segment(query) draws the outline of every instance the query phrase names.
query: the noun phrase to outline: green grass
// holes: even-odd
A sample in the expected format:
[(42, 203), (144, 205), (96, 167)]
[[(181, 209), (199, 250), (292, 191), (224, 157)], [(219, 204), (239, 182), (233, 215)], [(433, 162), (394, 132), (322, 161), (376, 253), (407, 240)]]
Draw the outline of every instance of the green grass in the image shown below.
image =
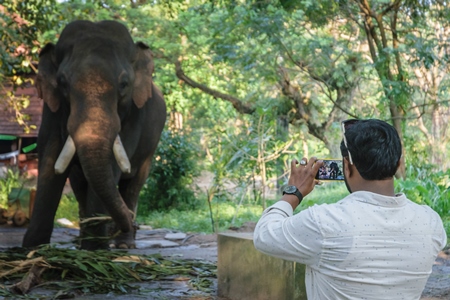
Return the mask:
[[(165, 228), (187, 232), (213, 233), (213, 227), (208, 207), (206, 205), (196, 210), (186, 211), (180, 211), (173, 209), (166, 212), (157, 212), (159, 211), (149, 212), (146, 216), (138, 215), (137, 219), (138, 223), (152, 226), (154, 228)], [(248, 221), (257, 221), (262, 211), (261, 206), (253, 205), (246, 205), (238, 210), (236, 205), (230, 202), (212, 202), (214, 226), (215, 230), (220, 232), (225, 230), (232, 226), (238, 227)]]
[(58, 223), (56, 221), (57, 220), (61, 218), (65, 218), (69, 220), (73, 223), (78, 226), (79, 222), (78, 208), (78, 204), (74, 195), (72, 194), (67, 194), (62, 196), (60, 203), (57, 210), (55, 218), (55, 227), (60, 227), (62, 226)]
[[(174, 209), (164, 212), (149, 212), (145, 215), (138, 215), (138, 223), (152, 226), (154, 228), (165, 228), (189, 232), (213, 233), (213, 229), (209, 209), (205, 199), (204, 204), (196, 210), (186, 211), (181, 211)], [(240, 227), (246, 222), (257, 222), (262, 212), (262, 206), (248, 203), (239, 206), (234, 202), (239, 199), (229, 199), (229, 201), (212, 201), (212, 208), (213, 216), (216, 232), (220, 232), (228, 229), (231, 227)], [(343, 183), (327, 183), (322, 186), (317, 187), (311, 194), (307, 196), (296, 211), (302, 210), (314, 204), (333, 203), (345, 197), (348, 193)], [(267, 201), (268, 207), (279, 200), (273, 199)]]

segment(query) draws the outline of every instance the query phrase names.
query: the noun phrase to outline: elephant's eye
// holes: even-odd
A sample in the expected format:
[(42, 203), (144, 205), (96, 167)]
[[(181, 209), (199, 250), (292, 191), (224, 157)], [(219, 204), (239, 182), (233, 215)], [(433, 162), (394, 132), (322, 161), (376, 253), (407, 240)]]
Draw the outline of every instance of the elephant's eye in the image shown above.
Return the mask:
[(128, 80), (122, 80), (119, 85), (119, 91), (122, 97), (123, 96), (124, 96), (129, 83), (128, 84)]
[(120, 89), (124, 89), (128, 86), (128, 82), (121, 82), (120, 85)]

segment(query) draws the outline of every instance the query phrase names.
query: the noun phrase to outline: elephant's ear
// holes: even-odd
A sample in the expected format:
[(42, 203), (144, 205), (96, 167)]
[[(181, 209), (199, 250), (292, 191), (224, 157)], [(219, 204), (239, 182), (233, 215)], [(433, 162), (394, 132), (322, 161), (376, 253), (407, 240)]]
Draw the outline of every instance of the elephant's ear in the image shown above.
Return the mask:
[(133, 95), (133, 99), (135, 103), (138, 108), (142, 108), (145, 104), (148, 99), (152, 97), (152, 74), (154, 69), (153, 58), (152, 53), (147, 45), (139, 41), (136, 45), (136, 57), (134, 66), (135, 74), (134, 88)]
[(57, 68), (55, 56), (55, 45), (50, 43), (42, 49), (39, 55), (38, 73), (36, 81), (36, 85), (38, 92), (39, 97), (47, 104), (52, 112), (56, 112), (59, 108), (60, 103), (57, 94), (57, 82), (56, 78)]

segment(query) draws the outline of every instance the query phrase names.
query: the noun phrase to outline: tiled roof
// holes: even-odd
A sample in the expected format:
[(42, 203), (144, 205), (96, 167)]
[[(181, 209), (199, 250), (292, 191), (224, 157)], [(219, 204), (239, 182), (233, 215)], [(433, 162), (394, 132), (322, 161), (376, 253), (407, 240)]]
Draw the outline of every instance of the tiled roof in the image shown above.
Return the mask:
[(43, 103), (43, 100), (38, 98), (37, 90), (34, 86), (29, 83), (25, 83), (21, 88), (17, 88), (15, 95), (18, 97), (24, 96), (28, 96), (30, 100), (30, 104), (27, 108), (22, 110), (21, 113), (25, 114), (30, 116), (30, 120), (27, 121), (28, 125), (35, 125), (37, 129), (32, 129), (27, 134), (24, 130), (24, 127), (19, 125), (15, 119), (15, 112), (10, 108), (6, 107), (4, 101), (0, 101), (0, 134), (4, 134), (17, 136), (22, 137), (36, 137), (38, 133), (39, 127), (41, 123), (41, 119)]

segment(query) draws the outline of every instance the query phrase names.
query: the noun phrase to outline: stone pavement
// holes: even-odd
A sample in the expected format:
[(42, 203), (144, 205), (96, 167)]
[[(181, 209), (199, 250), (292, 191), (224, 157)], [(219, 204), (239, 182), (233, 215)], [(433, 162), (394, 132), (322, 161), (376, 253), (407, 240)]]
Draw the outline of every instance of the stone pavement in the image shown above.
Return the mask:
[[(146, 255), (156, 254), (158, 253), (167, 258), (172, 259), (194, 260), (196, 259), (217, 263), (217, 240), (215, 235), (186, 234), (165, 229), (159, 229), (153, 230), (145, 227), (137, 231), (136, 238), (137, 249), (126, 250), (129, 254)], [(119, 295), (114, 294), (98, 295), (78, 295), (75, 299), (97, 300), (112, 298), (116, 300), (149, 299), (163, 299), (167, 300), (176, 299), (194, 299), (198, 300), (215, 299), (220, 299), (215, 296), (215, 292), (211, 295), (194, 289), (190, 286), (188, 281), (169, 281), (163, 281), (145, 282), (132, 284), (140, 287), (140, 292), (135, 294)], [(26, 228), (20, 228), (7, 225), (0, 225), (0, 251), (15, 247), (20, 247)], [(79, 234), (79, 229), (63, 228), (55, 228), (52, 235), (51, 243), (55, 243), (62, 247), (75, 248), (74, 240)], [(42, 288), (33, 288), (28, 295), (32, 296), (43, 295), (49, 297), (39, 299), (50, 299), (54, 295), (55, 291), (49, 290)], [(213, 278), (213, 291), (217, 291), (217, 281)]]
[[(215, 235), (187, 234), (166, 229), (148, 229), (144, 227), (144, 229), (138, 229), (136, 236), (136, 243), (137, 249), (128, 250), (129, 253), (146, 255), (158, 253), (166, 257), (170, 257), (182, 259), (199, 259), (213, 262), (217, 262), (217, 244)], [(15, 247), (20, 247), (26, 228), (20, 228), (7, 225), (2, 225), (0, 228), (0, 250)], [(75, 247), (73, 242), (79, 233), (79, 229), (65, 228), (55, 228), (52, 235), (51, 242), (63, 245), (63, 247)]]

